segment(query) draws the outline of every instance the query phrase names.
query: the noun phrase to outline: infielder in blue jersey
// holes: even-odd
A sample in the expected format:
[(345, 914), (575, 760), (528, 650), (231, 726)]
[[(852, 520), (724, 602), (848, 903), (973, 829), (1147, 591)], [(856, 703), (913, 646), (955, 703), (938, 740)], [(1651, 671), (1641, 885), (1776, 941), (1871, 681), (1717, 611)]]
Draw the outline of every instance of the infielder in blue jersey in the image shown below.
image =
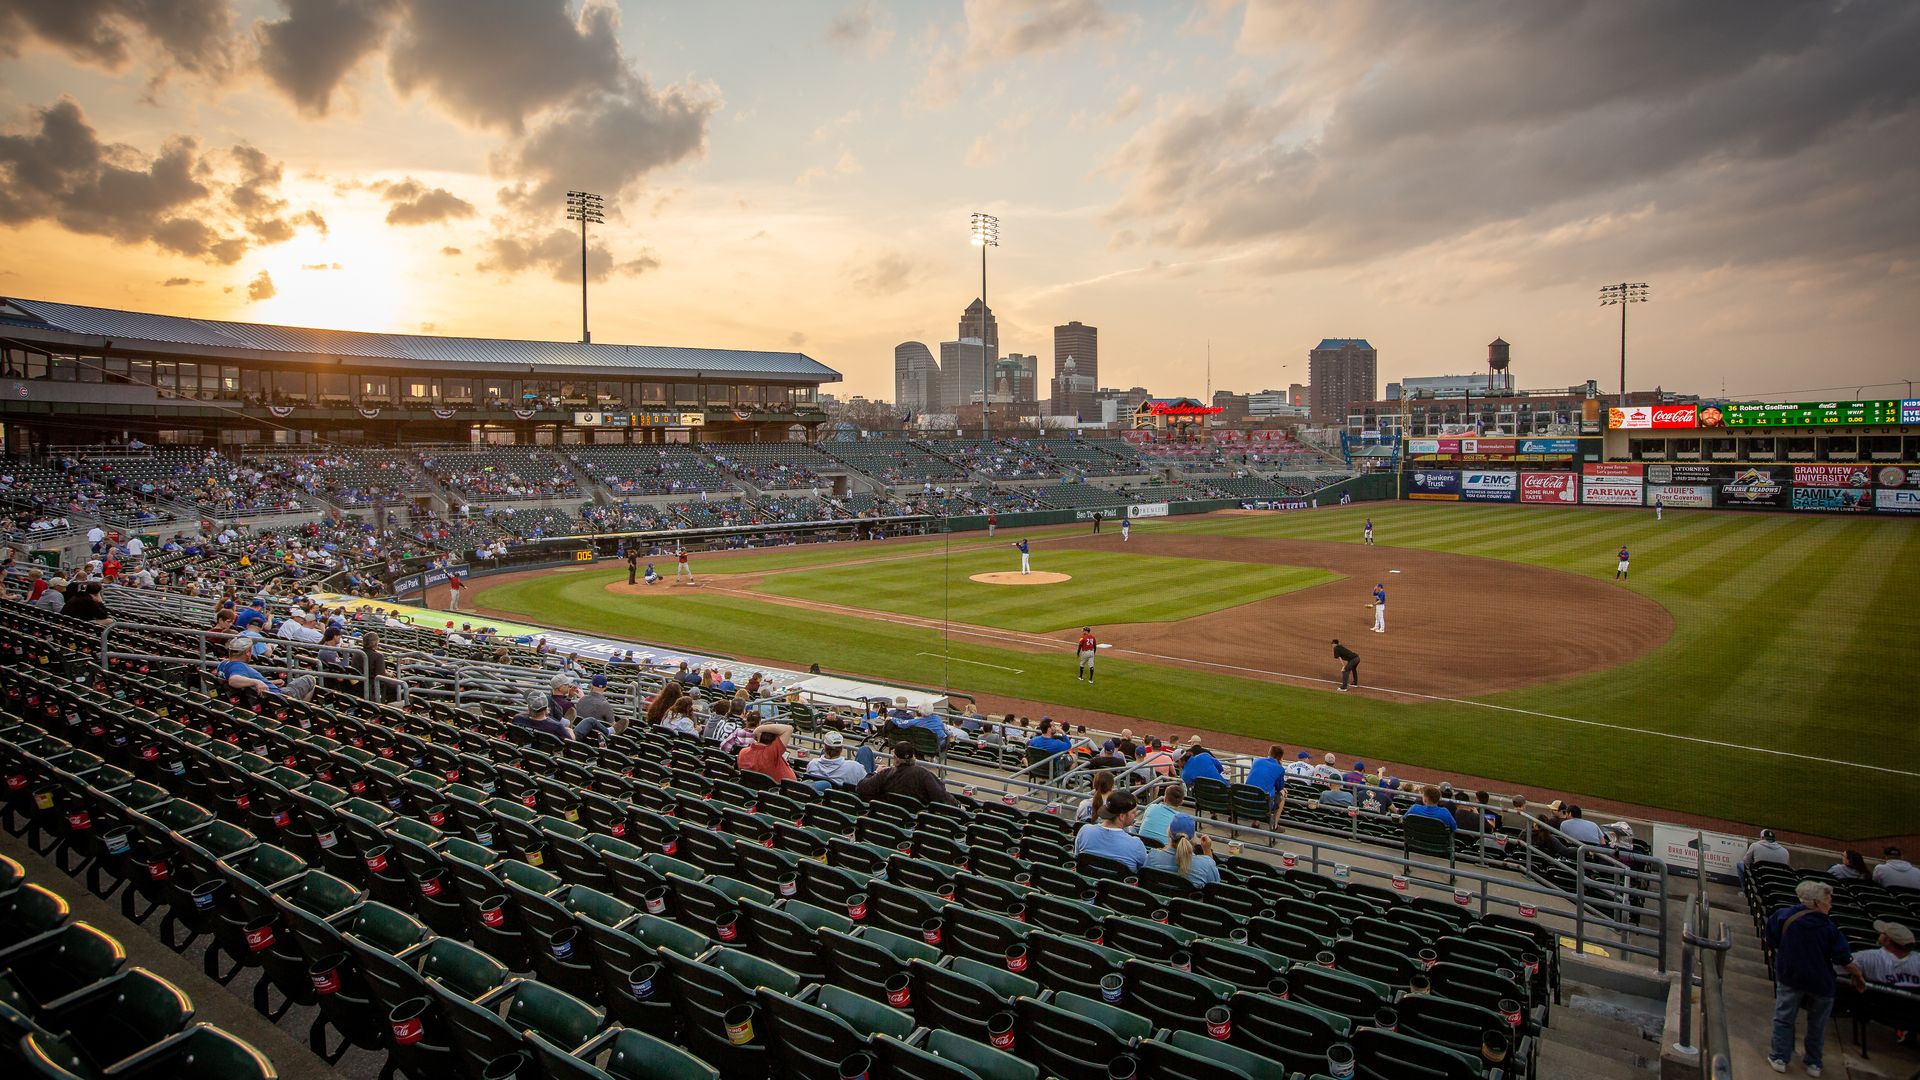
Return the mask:
[(1369, 546), (1374, 545), (1373, 530), (1373, 526), (1370, 517), (1365, 521), (1364, 530), (1364, 543)]
[(1373, 594), (1375, 620), (1373, 628), (1374, 632), (1385, 633), (1385, 620), (1386, 592), (1383, 582), (1376, 584)]
[(1618, 562), (1616, 572), (1616, 580), (1624, 580), (1628, 577), (1629, 567), (1629, 552), (1627, 547), (1623, 545), (1618, 552)]

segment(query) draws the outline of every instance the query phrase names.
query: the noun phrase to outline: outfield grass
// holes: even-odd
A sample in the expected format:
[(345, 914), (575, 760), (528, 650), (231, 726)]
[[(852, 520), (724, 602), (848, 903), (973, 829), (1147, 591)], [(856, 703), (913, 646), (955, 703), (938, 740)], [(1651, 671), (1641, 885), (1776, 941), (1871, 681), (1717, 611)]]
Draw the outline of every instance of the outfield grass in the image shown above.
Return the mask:
[(968, 546), (946, 554), (936, 550), (918, 558), (829, 567), (770, 576), (753, 587), (755, 592), (1041, 634), (1088, 624), (1175, 621), (1337, 580), (1339, 575), (1322, 569), (1065, 549), (1040, 549), (1033, 558), (1035, 570), (1070, 574), (1071, 581), (1035, 587), (987, 584), (969, 580), (975, 574), (1017, 570), (1019, 554), (1011, 548)]
[[(1920, 798), (1911, 692), (1902, 664), (1920, 608), (1920, 530), (1906, 521), (1797, 515), (1671, 512), (1658, 524), (1647, 511), (1374, 503), (1324, 511), (1152, 522), (1140, 530), (1359, 542), (1361, 519), (1371, 515), (1379, 543), (1479, 555), (1609, 578), (1621, 543), (1634, 551), (1632, 588), (1665, 605), (1674, 615), (1675, 631), (1667, 643), (1621, 668), (1464, 702), (1401, 704), (1105, 657), (1097, 690), (1074, 681), (1071, 656), (1042, 656), (859, 617), (792, 609), (733, 595), (673, 593), (615, 604), (602, 587), (615, 573), (557, 574), (481, 590), (483, 605), (559, 625), (725, 653), (750, 655), (983, 694), (1022, 697), (1229, 732), (1845, 839), (1912, 832)], [(781, 558), (846, 559), (850, 549), (826, 547), (778, 552)]]

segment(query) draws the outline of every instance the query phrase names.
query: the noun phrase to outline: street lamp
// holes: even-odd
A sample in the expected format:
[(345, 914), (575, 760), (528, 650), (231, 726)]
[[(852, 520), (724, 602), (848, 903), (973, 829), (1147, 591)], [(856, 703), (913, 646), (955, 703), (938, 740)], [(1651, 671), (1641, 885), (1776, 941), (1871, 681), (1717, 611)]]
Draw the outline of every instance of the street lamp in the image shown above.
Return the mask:
[(582, 343), (590, 343), (591, 339), (588, 327), (587, 298), (588, 275), (587, 266), (587, 227), (589, 223), (598, 224), (604, 223), (604, 201), (601, 195), (579, 191), (569, 191), (566, 196), (567, 220), (580, 222), (581, 244)]
[(1628, 305), (1646, 302), (1649, 298), (1649, 285), (1645, 283), (1622, 283), (1603, 287), (1598, 291), (1601, 306), (1617, 305), (1621, 307), (1620, 378), (1621, 406), (1627, 406), (1626, 359), (1626, 329)]
[(981, 449), (983, 457), (989, 457), (989, 423), (993, 358), (988, 357), (987, 334), (987, 248), (999, 245), (999, 221), (997, 217), (983, 212), (974, 212), (971, 217), (970, 231), (971, 242), (981, 248), (981, 304), (982, 308), (980, 329), (983, 358), (982, 444)]

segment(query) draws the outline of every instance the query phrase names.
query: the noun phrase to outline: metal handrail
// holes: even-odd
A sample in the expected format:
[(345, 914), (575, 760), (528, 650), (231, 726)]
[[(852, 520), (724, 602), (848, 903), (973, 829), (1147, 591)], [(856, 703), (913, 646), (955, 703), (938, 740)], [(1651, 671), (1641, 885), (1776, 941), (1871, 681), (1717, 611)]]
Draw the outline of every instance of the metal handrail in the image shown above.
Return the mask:
[[(1724, 960), (1731, 947), (1731, 934), (1723, 923), (1714, 937), (1710, 902), (1703, 891), (1688, 896), (1687, 918), (1682, 931), (1680, 1025), (1678, 1040), (1672, 1049), (1694, 1059), (1704, 1052), (1710, 1053), (1709, 1067), (1712, 1080), (1731, 1080), (1732, 1072), (1728, 1041), (1729, 1033), (1724, 994)], [(1700, 1004), (1699, 1045), (1694, 1043), (1692, 993), (1697, 967), (1701, 986)], [(1712, 957), (1711, 971), (1701, 950)]]

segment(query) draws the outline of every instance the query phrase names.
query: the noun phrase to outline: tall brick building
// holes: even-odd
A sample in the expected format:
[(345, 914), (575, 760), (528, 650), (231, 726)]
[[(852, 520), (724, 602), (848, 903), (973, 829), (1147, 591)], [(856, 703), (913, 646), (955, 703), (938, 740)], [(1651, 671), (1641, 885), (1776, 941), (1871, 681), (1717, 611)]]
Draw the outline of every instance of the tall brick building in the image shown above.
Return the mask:
[(1309, 352), (1309, 386), (1310, 422), (1317, 425), (1344, 425), (1349, 403), (1373, 401), (1378, 395), (1378, 352), (1364, 339), (1328, 339), (1323, 340)]

